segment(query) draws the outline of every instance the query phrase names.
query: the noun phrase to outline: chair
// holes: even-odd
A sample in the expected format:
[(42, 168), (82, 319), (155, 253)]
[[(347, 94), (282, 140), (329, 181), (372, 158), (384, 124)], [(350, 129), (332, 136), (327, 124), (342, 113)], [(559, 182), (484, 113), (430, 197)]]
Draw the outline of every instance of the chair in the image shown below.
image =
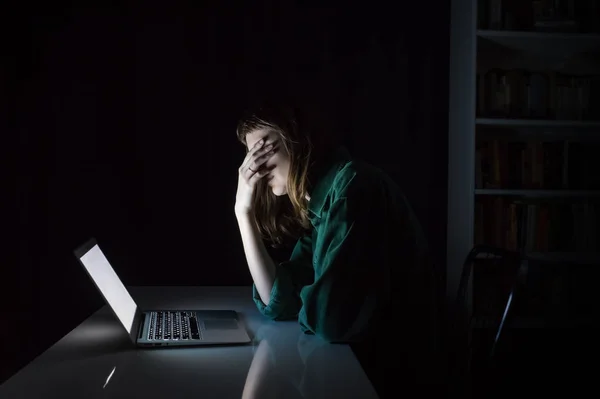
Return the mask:
[[(519, 271), (523, 263), (520, 253), (484, 245), (476, 245), (469, 253), (464, 262), (458, 291), (454, 306), (454, 319), (451, 327), (455, 362), (451, 366), (451, 376), (467, 385), (461, 388), (470, 391), (473, 387), (471, 381), (476, 381), (484, 387), (493, 386), (493, 379), (497, 377), (495, 367), (496, 356), (503, 333), (510, 318), (517, 293)], [(472, 297), (468, 289), (472, 282)], [(478, 392), (477, 398), (483, 393)]]

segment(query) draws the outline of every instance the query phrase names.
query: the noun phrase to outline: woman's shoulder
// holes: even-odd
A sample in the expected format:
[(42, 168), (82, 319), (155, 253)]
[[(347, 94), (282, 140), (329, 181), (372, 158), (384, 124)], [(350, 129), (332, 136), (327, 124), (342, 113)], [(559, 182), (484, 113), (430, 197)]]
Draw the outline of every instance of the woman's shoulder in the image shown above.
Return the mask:
[(373, 190), (378, 191), (384, 185), (393, 184), (386, 173), (381, 169), (367, 162), (357, 159), (351, 159), (342, 164), (337, 172), (332, 185), (332, 189), (338, 197), (358, 195), (364, 195), (367, 191), (372, 192)]

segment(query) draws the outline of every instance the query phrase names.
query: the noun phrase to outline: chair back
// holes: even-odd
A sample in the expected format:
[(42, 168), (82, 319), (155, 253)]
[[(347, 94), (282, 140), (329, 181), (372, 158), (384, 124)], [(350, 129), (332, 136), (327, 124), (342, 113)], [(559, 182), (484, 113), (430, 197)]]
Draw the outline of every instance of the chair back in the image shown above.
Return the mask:
[(459, 287), (454, 306), (454, 316), (451, 331), (454, 354), (454, 372), (467, 380), (473, 379), (480, 382), (487, 381), (493, 376), (494, 359), (505, 328), (511, 316), (512, 305), (515, 301), (519, 272), (523, 263), (520, 253), (478, 244), (470, 252), (464, 261)]

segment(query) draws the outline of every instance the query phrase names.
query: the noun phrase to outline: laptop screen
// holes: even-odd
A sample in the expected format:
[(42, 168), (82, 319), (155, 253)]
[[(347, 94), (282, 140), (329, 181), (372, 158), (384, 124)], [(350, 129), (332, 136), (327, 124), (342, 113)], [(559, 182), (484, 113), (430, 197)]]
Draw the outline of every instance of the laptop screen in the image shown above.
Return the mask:
[(97, 244), (90, 249), (90, 250), (80, 257), (80, 260), (94, 281), (108, 303), (116, 314), (120, 321), (130, 334), (132, 328), (137, 306)]

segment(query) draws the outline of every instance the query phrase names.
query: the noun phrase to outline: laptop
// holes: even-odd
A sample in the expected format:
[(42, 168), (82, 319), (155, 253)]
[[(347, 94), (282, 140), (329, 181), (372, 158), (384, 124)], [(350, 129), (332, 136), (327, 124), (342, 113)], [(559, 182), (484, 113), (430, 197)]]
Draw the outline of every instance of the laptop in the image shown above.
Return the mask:
[(133, 343), (139, 347), (191, 346), (223, 344), (243, 344), (251, 341), (243, 324), (240, 320), (238, 313), (232, 310), (187, 310), (181, 309), (159, 310), (141, 310), (137, 305), (115, 272), (94, 238), (92, 238), (73, 252), (86, 271), (108, 304), (129, 335)]

